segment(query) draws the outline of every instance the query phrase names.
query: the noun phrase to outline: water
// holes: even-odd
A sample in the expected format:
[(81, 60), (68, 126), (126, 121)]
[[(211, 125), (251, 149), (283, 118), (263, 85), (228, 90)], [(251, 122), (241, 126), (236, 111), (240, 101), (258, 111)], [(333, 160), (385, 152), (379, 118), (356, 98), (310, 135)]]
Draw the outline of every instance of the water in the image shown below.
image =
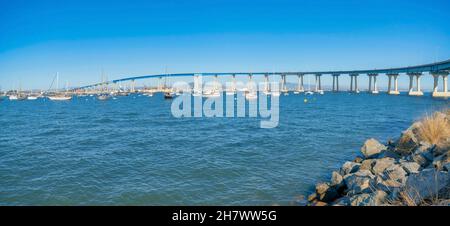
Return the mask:
[(275, 204), (290, 205), (298, 195), (308, 195), (316, 182), (329, 179), (332, 170), (337, 169), (344, 161), (353, 159), (364, 140), (373, 137), (382, 141), (396, 137), (416, 119), (428, 112), (450, 106), (449, 102), (428, 97), (419, 97), (339, 93), (309, 96), (309, 103), (304, 103), (304, 95), (280, 96), (280, 125), (274, 129), (260, 129), (258, 118), (175, 118), (171, 116), (170, 109), (171, 102), (163, 99), (160, 94), (152, 97), (138, 96), (121, 97), (104, 102), (97, 101), (91, 97), (75, 99), (69, 102), (53, 102), (42, 99), (35, 101), (12, 102), (7, 100), (0, 102), (0, 205), (271, 205)]

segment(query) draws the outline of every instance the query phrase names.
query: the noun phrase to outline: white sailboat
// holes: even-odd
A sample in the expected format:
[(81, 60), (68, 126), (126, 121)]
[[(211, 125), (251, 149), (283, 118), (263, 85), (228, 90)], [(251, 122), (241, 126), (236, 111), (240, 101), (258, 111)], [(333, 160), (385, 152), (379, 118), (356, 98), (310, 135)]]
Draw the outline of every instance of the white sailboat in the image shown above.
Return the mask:
[(311, 88), (310, 77), (308, 77), (308, 91), (304, 93), (306, 94), (304, 95), (312, 95), (315, 93), (311, 91)]
[[(71, 100), (73, 96), (67, 95), (67, 86), (66, 89), (66, 93), (56, 93), (58, 94), (48, 96), (49, 99), (53, 101), (64, 101)], [(56, 78), (57, 82), (56, 87), (56, 91), (60, 90), (59, 89), (59, 73), (57, 72)]]

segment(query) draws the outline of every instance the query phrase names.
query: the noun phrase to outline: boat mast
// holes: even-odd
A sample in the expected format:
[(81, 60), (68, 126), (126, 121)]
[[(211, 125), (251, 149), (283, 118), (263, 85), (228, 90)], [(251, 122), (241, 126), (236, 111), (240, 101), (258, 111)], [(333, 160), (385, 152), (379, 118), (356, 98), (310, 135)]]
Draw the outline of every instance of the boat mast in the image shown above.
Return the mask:
[(58, 93), (59, 87), (59, 72), (57, 72), (56, 75), (56, 90)]

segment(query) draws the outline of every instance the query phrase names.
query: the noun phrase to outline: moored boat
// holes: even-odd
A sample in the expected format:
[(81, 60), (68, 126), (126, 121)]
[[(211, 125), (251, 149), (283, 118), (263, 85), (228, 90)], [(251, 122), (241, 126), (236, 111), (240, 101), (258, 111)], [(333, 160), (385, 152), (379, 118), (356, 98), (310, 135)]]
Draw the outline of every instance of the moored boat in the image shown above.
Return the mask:
[(66, 95), (55, 95), (53, 96), (48, 96), (49, 99), (53, 101), (64, 101), (71, 100), (72, 98), (72, 96)]
[(102, 95), (98, 95), (97, 98), (99, 100), (103, 101), (107, 100), (111, 98), (111, 95), (107, 94), (100, 94)]
[(9, 95), (9, 100), (19, 100), (17, 101), (26, 100), (27, 98), (27, 96), (22, 94), (18, 94), (18, 95), (16, 94), (12, 94), (14, 95)]
[(164, 95), (164, 99), (173, 99), (174, 95), (174, 93), (170, 92), (165, 92)]

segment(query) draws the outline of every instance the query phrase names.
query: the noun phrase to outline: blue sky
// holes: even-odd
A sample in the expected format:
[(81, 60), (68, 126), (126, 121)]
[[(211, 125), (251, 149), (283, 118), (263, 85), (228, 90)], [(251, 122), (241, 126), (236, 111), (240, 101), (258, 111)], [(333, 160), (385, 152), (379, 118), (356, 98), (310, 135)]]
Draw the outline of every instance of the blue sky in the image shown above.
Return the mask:
[[(162, 73), (194, 72), (245, 71), (290, 71), (379, 68), (419, 64), (450, 59), (450, 4), (448, 0), (410, 1), (327, 1), (323, 0), (313, 1), (262, 0), (256, 1), (217, 0), (121, 1), (10, 1), (0, 0), (0, 85), (3, 89), (18, 88), (48, 88), (54, 75), (58, 70), (62, 81), (68, 81), (73, 85), (82, 85), (100, 81), (102, 68), (110, 80), (130, 75), (138, 75)], [(431, 78), (425, 78), (423, 84), (427, 88), (431, 88)], [(365, 86), (366, 77), (361, 76), (361, 86)], [(405, 76), (401, 81), (401, 87), (407, 85)], [(380, 85), (384, 85), (387, 79), (381, 78)], [(341, 84), (346, 85), (346, 77)], [(325, 85), (329, 82), (325, 77)]]

